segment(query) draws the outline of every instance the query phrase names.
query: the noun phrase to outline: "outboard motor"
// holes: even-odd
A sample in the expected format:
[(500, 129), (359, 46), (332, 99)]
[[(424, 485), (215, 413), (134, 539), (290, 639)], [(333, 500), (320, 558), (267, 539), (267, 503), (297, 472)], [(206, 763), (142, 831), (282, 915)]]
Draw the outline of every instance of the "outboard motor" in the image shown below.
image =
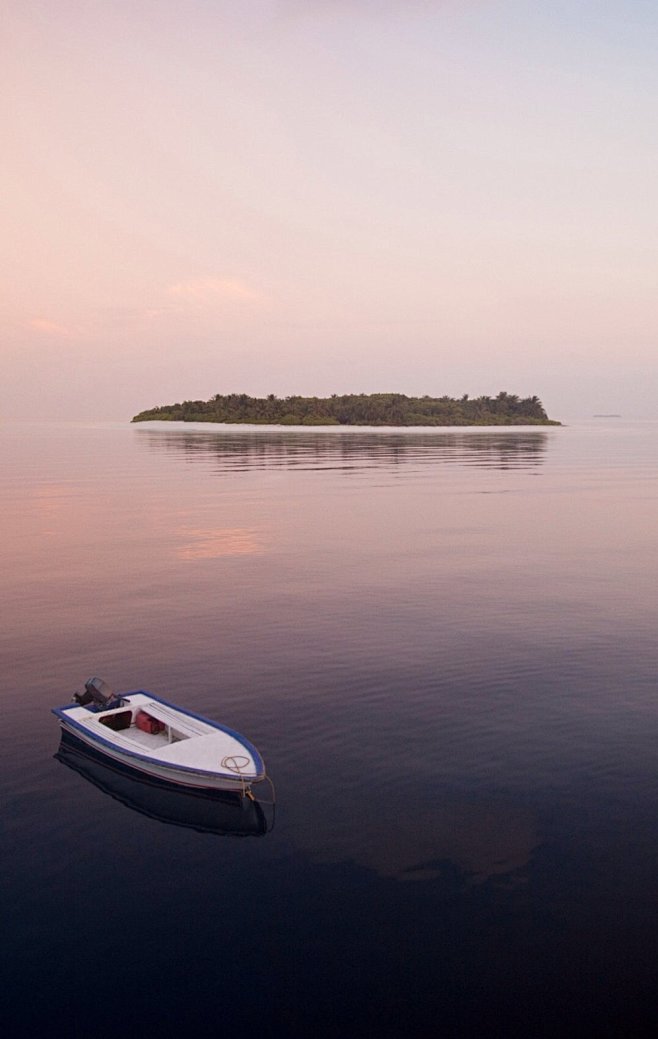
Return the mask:
[(85, 693), (75, 693), (74, 698), (81, 706), (87, 706), (93, 704), (100, 710), (106, 710), (120, 705), (121, 702), (112, 689), (105, 681), (97, 677), (92, 677), (85, 684)]

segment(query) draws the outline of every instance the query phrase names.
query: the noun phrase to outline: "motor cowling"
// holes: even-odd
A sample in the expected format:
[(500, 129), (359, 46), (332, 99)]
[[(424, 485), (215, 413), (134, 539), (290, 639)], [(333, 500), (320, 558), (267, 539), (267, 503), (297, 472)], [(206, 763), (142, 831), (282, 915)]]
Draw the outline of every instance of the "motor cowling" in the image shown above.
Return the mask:
[(85, 689), (84, 693), (75, 693), (74, 698), (79, 705), (86, 706), (93, 704), (100, 709), (109, 709), (120, 704), (120, 700), (108, 683), (98, 677), (91, 677), (85, 684)]

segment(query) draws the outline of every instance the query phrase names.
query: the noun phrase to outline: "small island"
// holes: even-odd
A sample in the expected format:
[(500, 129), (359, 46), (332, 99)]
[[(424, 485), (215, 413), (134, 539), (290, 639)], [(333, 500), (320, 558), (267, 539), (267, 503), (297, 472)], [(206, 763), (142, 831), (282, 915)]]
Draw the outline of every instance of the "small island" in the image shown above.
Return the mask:
[(205, 401), (198, 400), (160, 406), (141, 412), (133, 417), (132, 422), (161, 421), (203, 422), (229, 424), (243, 424), (376, 426), (451, 426), (532, 425), (562, 425), (557, 421), (549, 419), (539, 398), (535, 396), (524, 398), (501, 391), (496, 397), (481, 396), (471, 399), (467, 393), (457, 399), (449, 397), (412, 397), (395, 393), (334, 395), (327, 398), (294, 396), (280, 398), (273, 394), (263, 398), (251, 397), (244, 393), (218, 394)]

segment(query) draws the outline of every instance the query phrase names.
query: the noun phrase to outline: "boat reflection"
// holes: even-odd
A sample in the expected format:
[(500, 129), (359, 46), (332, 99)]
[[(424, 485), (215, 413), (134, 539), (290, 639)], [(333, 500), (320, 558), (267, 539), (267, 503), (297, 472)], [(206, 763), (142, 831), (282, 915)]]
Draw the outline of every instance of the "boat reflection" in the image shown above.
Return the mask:
[(269, 823), (261, 804), (230, 792), (183, 789), (167, 782), (131, 772), (90, 748), (68, 733), (63, 733), (55, 759), (78, 773), (99, 789), (133, 810), (167, 824), (224, 836), (264, 836), (272, 826), (273, 816)]

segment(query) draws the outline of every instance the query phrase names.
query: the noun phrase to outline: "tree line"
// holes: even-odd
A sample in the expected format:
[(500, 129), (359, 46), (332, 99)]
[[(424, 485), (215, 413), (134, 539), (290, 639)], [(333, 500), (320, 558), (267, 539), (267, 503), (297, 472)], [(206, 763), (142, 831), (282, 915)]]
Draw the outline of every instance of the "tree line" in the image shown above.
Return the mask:
[(496, 397), (482, 396), (472, 398), (466, 393), (460, 398), (423, 396), (415, 397), (394, 393), (333, 395), (327, 398), (294, 396), (280, 398), (273, 394), (260, 398), (241, 393), (217, 394), (206, 401), (197, 400), (155, 407), (133, 416), (132, 422), (161, 421), (302, 425), (436, 426), (505, 425), (560, 425), (548, 418), (541, 401), (537, 396), (522, 398), (517, 395), (501, 391)]

